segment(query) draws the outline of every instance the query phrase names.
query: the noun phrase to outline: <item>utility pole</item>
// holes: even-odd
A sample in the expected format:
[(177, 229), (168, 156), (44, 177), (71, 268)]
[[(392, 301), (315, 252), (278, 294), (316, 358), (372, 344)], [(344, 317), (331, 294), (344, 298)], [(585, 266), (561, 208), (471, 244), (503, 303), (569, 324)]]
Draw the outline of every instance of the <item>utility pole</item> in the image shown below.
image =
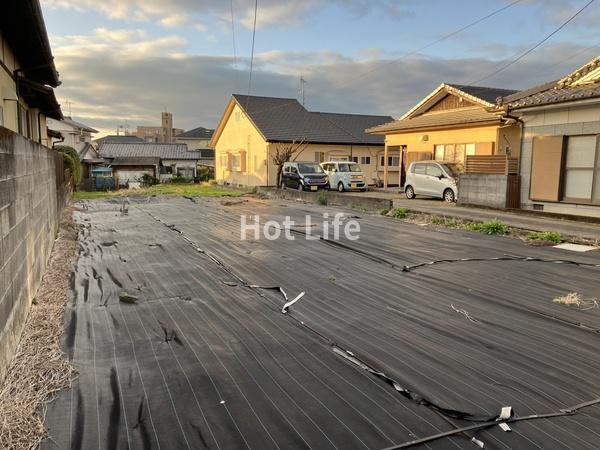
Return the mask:
[(69, 117), (71, 118), (72, 116), (72, 112), (71, 110), (72, 102), (68, 99), (65, 100), (65, 105), (67, 106), (69, 113)]
[(305, 90), (304, 86), (307, 82), (303, 77), (301, 74), (300, 79), (300, 91), (302, 100), (302, 104), (304, 107), (305, 103)]

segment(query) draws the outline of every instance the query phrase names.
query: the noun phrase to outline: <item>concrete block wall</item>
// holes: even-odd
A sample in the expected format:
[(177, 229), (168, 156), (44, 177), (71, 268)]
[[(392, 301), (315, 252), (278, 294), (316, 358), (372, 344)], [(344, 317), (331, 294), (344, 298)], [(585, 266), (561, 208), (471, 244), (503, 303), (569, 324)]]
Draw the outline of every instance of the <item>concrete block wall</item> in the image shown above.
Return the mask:
[(571, 136), (591, 134), (600, 134), (600, 105), (588, 105), (545, 111), (533, 112), (523, 117), (524, 124), (522, 141), (520, 166), (521, 182), (521, 204), (523, 209), (534, 209), (534, 204), (543, 205), (543, 212), (592, 217), (600, 217), (600, 207), (591, 205), (583, 205), (558, 202), (539, 202), (530, 200), (529, 195), (531, 175), (531, 169), (533, 142), (534, 136), (555, 136), (560, 135)]
[(58, 190), (56, 176), (56, 156), (55, 152), (8, 130), (0, 126), (0, 381), (4, 378), (8, 366), (18, 343), (29, 308), (42, 278), (53, 244), (57, 230), (62, 206), (58, 204)]
[(503, 175), (479, 174), (462, 174), (459, 179), (458, 192), (458, 204), (483, 206), (494, 208), (505, 208), (506, 202), (507, 176)]

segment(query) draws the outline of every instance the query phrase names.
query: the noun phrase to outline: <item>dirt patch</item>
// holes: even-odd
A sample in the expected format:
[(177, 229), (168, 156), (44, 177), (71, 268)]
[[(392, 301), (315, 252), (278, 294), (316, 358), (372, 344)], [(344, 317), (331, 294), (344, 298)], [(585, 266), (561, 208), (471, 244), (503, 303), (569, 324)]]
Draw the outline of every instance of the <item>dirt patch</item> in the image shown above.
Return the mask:
[(63, 330), (64, 311), (69, 287), (69, 276), (78, 251), (77, 232), (72, 217), (73, 209), (67, 208), (61, 221), (59, 234), (39, 289), (31, 307), (19, 345), (0, 391), (0, 449), (35, 449), (47, 433), (42, 421), (44, 410), (44, 402), (49, 401), (56, 392), (70, 385), (74, 372), (60, 347), (60, 340)]

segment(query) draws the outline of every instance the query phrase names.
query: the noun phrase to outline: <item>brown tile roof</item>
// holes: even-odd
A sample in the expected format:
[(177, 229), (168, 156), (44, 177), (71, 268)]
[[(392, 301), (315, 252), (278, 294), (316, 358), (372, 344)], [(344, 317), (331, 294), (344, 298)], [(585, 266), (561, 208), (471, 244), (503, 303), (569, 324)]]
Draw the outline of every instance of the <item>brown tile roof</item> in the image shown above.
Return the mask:
[(463, 108), (455, 110), (425, 114), (411, 118), (403, 119), (392, 122), (368, 129), (367, 132), (374, 133), (379, 133), (391, 131), (399, 131), (423, 129), (465, 124), (498, 121), (499, 119), (497, 115), (489, 112), (479, 106), (472, 108)]
[(600, 97), (600, 83), (587, 84), (571, 87), (558, 88), (556, 81), (524, 92), (524, 95), (517, 94), (503, 98), (503, 104), (507, 105), (512, 109), (517, 109), (527, 107), (547, 105), (586, 99)]

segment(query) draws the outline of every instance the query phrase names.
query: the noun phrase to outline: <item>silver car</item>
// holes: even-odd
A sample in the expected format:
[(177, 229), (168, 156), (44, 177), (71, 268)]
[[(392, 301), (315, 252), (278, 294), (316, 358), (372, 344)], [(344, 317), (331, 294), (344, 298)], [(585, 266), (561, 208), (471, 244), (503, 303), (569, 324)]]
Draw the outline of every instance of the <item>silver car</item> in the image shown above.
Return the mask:
[(419, 161), (411, 164), (407, 173), (404, 191), (408, 199), (412, 199), (419, 195), (440, 198), (448, 202), (456, 202), (458, 195), (457, 187), (458, 173), (457, 164), (435, 161)]

